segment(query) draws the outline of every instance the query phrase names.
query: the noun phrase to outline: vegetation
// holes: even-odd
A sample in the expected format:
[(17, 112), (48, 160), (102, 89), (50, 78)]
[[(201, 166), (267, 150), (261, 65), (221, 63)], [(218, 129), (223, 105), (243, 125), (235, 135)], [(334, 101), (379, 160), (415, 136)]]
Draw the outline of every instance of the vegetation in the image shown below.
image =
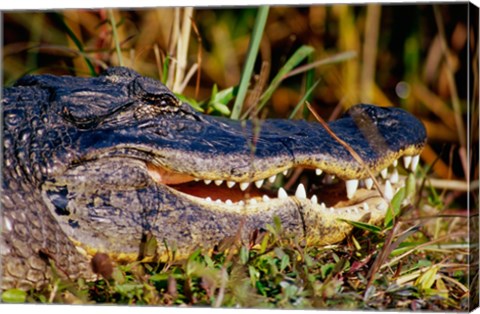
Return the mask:
[[(478, 178), (478, 136), (478, 105), (478, 68), (478, 29), (467, 24), (467, 4), (384, 6), (373, 4), (365, 6), (334, 5), (330, 6), (220, 9), (163, 8), (133, 11), (103, 9), (54, 12), (11, 12), (4, 15), (3, 75), (6, 86), (28, 73), (95, 75), (108, 66), (122, 65), (131, 67), (144, 75), (159, 79), (196, 108), (210, 114), (241, 118), (284, 117), (314, 119), (306, 104), (328, 120), (335, 119), (341, 111), (358, 102), (368, 102), (383, 106), (400, 106), (416, 114), (426, 126), (430, 141), (421, 156), (422, 164), (410, 181), (409, 189), (399, 191), (392, 202), (396, 217), (389, 216), (381, 227), (358, 224), (355, 232), (344, 242), (326, 247), (310, 247), (282, 232), (281, 222), (275, 220), (265, 233), (248, 243), (238, 243), (206, 253), (196, 251), (185, 261), (115, 265), (105, 256), (99, 256), (98, 280), (71, 282), (56, 279), (43, 291), (6, 290), (2, 296), (4, 302), (151, 304), (294, 308), (466, 310), (478, 302), (478, 247), (471, 251), (470, 242), (478, 243), (478, 195), (469, 191), (469, 184)], [(411, 205), (401, 207), (401, 200), (409, 198)], [(478, 15), (472, 17), (472, 25), (478, 25)]]

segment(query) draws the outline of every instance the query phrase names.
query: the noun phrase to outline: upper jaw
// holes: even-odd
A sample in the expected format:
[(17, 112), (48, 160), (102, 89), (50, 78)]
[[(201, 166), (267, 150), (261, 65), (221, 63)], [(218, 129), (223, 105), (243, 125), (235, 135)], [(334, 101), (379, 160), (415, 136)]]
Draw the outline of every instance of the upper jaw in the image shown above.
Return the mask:
[[(360, 156), (362, 163), (355, 159), (350, 152), (329, 134), (321, 124), (313, 122), (271, 119), (254, 123), (250, 121), (242, 122), (206, 116), (192, 112), (196, 119), (177, 119), (173, 117), (166, 119), (160, 119), (150, 128), (128, 132), (119, 131), (111, 134), (111, 141), (103, 141), (112, 143), (119, 142), (150, 153), (153, 157), (152, 163), (175, 172), (202, 179), (240, 182), (254, 182), (295, 167), (319, 169), (342, 179), (363, 179), (369, 176), (370, 172), (378, 173), (403, 156), (413, 156), (419, 154), (425, 143), (426, 136), (424, 127), (417, 119), (402, 110), (390, 109), (389, 114), (396, 123), (395, 127), (378, 122), (357, 126), (351, 113), (336, 121), (330, 123), (330, 128)], [(363, 105), (354, 107), (371, 109), (372, 106)], [(373, 110), (386, 110), (381, 108)]]

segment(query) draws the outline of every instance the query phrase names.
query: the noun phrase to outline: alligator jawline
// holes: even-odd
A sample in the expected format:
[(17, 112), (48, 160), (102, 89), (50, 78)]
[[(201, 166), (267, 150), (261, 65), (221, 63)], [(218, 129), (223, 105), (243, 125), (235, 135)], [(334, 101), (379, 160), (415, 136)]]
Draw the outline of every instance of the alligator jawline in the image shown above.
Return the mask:
[[(182, 193), (198, 203), (211, 203), (226, 209), (233, 209), (247, 205), (259, 205), (276, 200), (281, 200), (294, 197), (300, 200), (310, 201), (311, 205), (318, 205), (321, 209), (340, 210), (353, 211), (374, 208), (384, 210), (388, 201), (391, 200), (396, 191), (405, 184), (403, 176), (399, 176), (397, 168), (398, 160), (378, 174), (376, 179), (380, 185), (381, 193), (374, 187), (371, 180), (359, 180), (359, 187), (354, 189), (353, 195), (347, 197), (346, 188), (346, 181), (337, 178), (333, 178), (328, 173), (316, 170), (318, 180), (314, 180), (317, 184), (313, 183), (306, 187), (299, 185), (294, 193), (288, 193), (282, 187), (277, 190), (272, 186), (278, 174), (269, 178), (246, 184), (225, 180), (216, 180), (202, 179), (168, 170), (162, 167), (147, 163), (147, 167), (149, 174), (155, 182), (168, 186), (177, 193)], [(417, 160), (414, 165), (410, 166), (411, 157), (407, 156), (404, 160), (405, 168), (413, 171), (418, 161), (418, 155), (412, 158)], [(309, 169), (302, 169), (306, 171), (313, 171)]]

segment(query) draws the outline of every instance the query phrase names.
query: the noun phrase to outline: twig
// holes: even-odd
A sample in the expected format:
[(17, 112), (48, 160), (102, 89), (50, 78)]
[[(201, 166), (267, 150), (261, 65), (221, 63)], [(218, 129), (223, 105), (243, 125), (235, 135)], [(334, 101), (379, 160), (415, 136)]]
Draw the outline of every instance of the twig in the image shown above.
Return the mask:
[(470, 190), (478, 188), (479, 184), (479, 182), (478, 181), (474, 181), (469, 184), (469, 183), (465, 181), (455, 180), (448, 180), (442, 179), (430, 178), (426, 180), (429, 184), (429, 185), (435, 188), (450, 190), (458, 191), (462, 191), (469, 192)]
[(465, 236), (465, 232), (458, 232), (460, 233), (448, 234), (434, 240), (429, 241), (421, 244), (406, 252), (405, 253), (394, 258), (389, 262), (380, 266), (380, 270), (386, 267), (388, 267), (394, 264), (398, 261), (411, 254), (415, 251), (421, 249), (419, 248), (425, 247), (444, 240), (454, 238), (452, 237), (459, 236)]
[[(177, 91), (175, 92), (182, 93), (183, 91), (186, 87), (188, 83), (195, 73), (196, 72), (197, 72), (198, 67), (199, 67), (197, 63), (194, 63), (188, 72), (185, 76), (183, 81), (181, 85), (179, 86)], [(199, 70), (198, 72), (200, 72)]]
[[(264, 90), (268, 79), (270, 67), (268, 63), (264, 61), (261, 65), (260, 74), (258, 75), (258, 79), (255, 84), (246, 101), (246, 108), (252, 108), (258, 103), (262, 93)], [(253, 117), (257, 117), (259, 113), (259, 110), (254, 110), (253, 113), (250, 109), (249, 111)]]
[(383, 192), (381, 191), (380, 186), (374, 175), (368, 166), (364, 163), (362, 159), (346, 142), (341, 139), (333, 132), (325, 121), (318, 115), (309, 102), (306, 102), (307, 106), (310, 111), (319, 122), (325, 129), (329, 135), (333, 137), (337, 142), (344, 146), (359, 164), (366, 170), (368, 174), (372, 179), (380, 195), (384, 198)]
[[(166, 86), (172, 89), (176, 64), (175, 58), (173, 58), (175, 51), (176, 43), (178, 42), (178, 38), (180, 30), (180, 8), (176, 7), (174, 10), (174, 18), (173, 20), (169, 38), (169, 43), (168, 54), (166, 59), (168, 59), (168, 68), (167, 77), (165, 83)], [(175, 61), (175, 66), (172, 65)]]
[[(192, 18), (191, 24), (195, 34), (199, 46), (197, 52), (197, 62), (199, 69), (200, 69), (201, 69), (202, 62), (202, 49), (203, 51), (202, 39), (199, 32), (196, 24), (194, 20)], [(199, 94), (201, 77), (201, 70), (197, 72), (196, 80), (195, 93), (195, 97), (197, 100)]]
[(177, 43), (177, 63), (174, 81), (173, 88), (173, 92), (181, 92), (180, 87), (182, 83), (185, 76), (185, 72), (187, 64), (187, 55), (192, 21), (191, 18), (193, 14), (193, 7), (185, 7), (183, 14), (183, 20), (181, 32), (181, 35)]

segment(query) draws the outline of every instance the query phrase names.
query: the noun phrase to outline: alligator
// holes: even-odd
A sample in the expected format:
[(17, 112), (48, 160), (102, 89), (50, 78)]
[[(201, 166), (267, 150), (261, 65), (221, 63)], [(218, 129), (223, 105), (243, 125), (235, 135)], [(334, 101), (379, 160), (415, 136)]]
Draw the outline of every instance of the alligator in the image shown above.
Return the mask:
[[(94, 277), (90, 260), (97, 253), (105, 253), (118, 263), (142, 259), (140, 247), (147, 237), (158, 239), (155, 257), (160, 261), (170, 258), (183, 259), (197, 249), (210, 251), (228, 239), (247, 241), (278, 219), (284, 233), (300, 237), (306, 245), (323, 245), (341, 242), (354, 228), (346, 220), (378, 224), (384, 219), (391, 197), (402, 184), (404, 170), (415, 171), (427, 133), (421, 122), (405, 110), (361, 104), (351, 107), (342, 117), (325, 125), (314, 121), (274, 119), (239, 121), (199, 113), (159, 82), (143, 76), (128, 68), (113, 67), (96, 78), (46, 75), (26, 75), (13, 86), (3, 90), (3, 161), (1, 239), (2, 276), (1, 289), (41, 289), (54, 275), (72, 279)], [(304, 174), (296, 187), (283, 188), (288, 174), (300, 172)], [(396, 167), (402, 158), (405, 167)]]

